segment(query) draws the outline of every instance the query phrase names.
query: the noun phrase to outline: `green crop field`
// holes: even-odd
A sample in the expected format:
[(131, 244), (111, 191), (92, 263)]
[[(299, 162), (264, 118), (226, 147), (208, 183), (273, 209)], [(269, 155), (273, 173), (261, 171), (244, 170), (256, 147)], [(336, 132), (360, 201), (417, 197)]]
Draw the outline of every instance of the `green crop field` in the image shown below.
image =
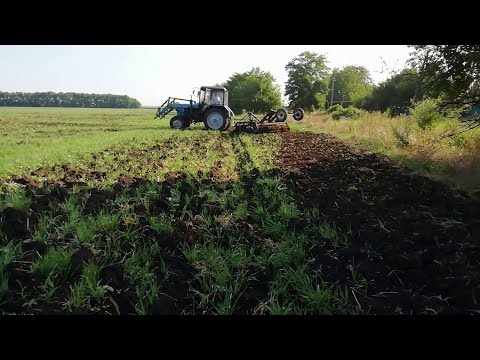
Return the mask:
[(0, 314), (222, 314), (276, 315), (285, 314), (406, 314), (472, 313), (480, 310), (474, 294), (480, 273), (475, 260), (478, 256), (478, 204), (464, 193), (451, 190), (448, 186), (415, 174), (384, 157), (346, 144), (328, 134), (307, 132), (297, 123), (296, 130), (283, 134), (243, 134), (205, 130), (201, 124), (182, 130), (170, 129), (168, 119), (153, 120), (155, 109), (100, 109), (0, 108)]
[(159, 129), (167, 129), (168, 121), (154, 121), (155, 110), (149, 109), (74, 109), (52, 108), (0, 108), (0, 178), (13, 174), (23, 174), (39, 167), (67, 162), (71, 163), (90, 153), (101, 150), (111, 145), (125, 143), (133, 143), (140, 141), (154, 139), (160, 134)]

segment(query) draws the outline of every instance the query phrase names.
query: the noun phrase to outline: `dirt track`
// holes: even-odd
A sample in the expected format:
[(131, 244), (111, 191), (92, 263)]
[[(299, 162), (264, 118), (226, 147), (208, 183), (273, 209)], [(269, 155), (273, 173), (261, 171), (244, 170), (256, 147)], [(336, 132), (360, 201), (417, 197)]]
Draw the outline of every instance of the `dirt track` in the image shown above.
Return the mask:
[(418, 313), (428, 308), (433, 313), (470, 313), (480, 310), (477, 300), (480, 294), (479, 242), (480, 238), (480, 205), (449, 190), (447, 186), (423, 177), (409, 174), (383, 157), (351, 148), (330, 136), (304, 133), (284, 133), (278, 164), (303, 207), (318, 207), (325, 221), (332, 221), (345, 231), (351, 231), (351, 245), (337, 252), (332, 248), (319, 247), (312, 249), (316, 256), (316, 270), (321, 270), (327, 280), (334, 282), (344, 280), (351, 264), (355, 264), (368, 283), (366, 294), (356, 293), (361, 308), (374, 313), (395, 313), (396, 307), (401, 308), (403, 313)]

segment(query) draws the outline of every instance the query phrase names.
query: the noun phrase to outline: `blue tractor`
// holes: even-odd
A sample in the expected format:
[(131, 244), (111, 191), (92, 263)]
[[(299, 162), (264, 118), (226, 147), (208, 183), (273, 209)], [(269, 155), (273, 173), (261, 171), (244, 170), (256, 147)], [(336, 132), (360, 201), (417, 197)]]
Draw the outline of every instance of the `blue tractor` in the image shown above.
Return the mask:
[(193, 123), (203, 122), (206, 128), (212, 130), (224, 131), (228, 129), (234, 116), (233, 112), (228, 106), (228, 91), (225, 87), (202, 86), (197, 93), (198, 101), (169, 97), (158, 109), (155, 118), (161, 119), (174, 110), (176, 111), (176, 115), (171, 118), (170, 123), (170, 127), (174, 129), (184, 129), (188, 127)]

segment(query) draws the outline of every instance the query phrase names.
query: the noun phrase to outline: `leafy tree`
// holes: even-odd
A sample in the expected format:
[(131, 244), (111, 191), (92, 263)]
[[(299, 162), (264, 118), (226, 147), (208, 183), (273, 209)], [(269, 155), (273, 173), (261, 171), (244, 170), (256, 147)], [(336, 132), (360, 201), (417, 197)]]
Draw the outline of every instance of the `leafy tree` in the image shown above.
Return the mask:
[(286, 84), (286, 94), (289, 98), (291, 107), (300, 107), (307, 111), (312, 111), (316, 109), (324, 109), (326, 101), (326, 96), (328, 92), (329, 70), (326, 64), (326, 56), (307, 51), (297, 56), (288, 63), (285, 68), (288, 73), (288, 80)]
[(332, 88), (333, 90), (333, 104), (335, 104), (339, 101), (345, 101), (347, 105), (361, 106), (368, 95), (370, 95), (374, 87), (369, 71), (364, 66), (346, 66), (342, 69), (334, 69), (328, 86), (329, 90), (327, 101), (332, 101)]
[(393, 115), (398, 115), (402, 113), (406, 113), (411, 105), (412, 99), (420, 99), (423, 97), (423, 93), (419, 87), (417, 73), (415, 69), (404, 69), (398, 74), (394, 75), (374, 88), (371, 94), (366, 97), (361, 107), (370, 111), (388, 111)]
[(281, 93), (273, 75), (269, 72), (260, 70), (260, 68), (256, 67), (249, 71), (242, 73), (235, 73), (223, 84), (231, 93), (229, 99), (229, 105), (235, 113), (239, 113), (243, 110), (251, 111), (255, 113), (265, 112), (271, 109), (277, 108), (281, 106)]
[(480, 45), (415, 45), (411, 54), (410, 62), (418, 71), (422, 87), (430, 95), (434, 97), (443, 95), (448, 102), (463, 104), (479, 104), (480, 100), (478, 92), (469, 91), (474, 82), (480, 80)]
[(440, 121), (443, 118), (439, 112), (438, 105), (438, 100), (434, 99), (426, 99), (417, 104), (412, 111), (412, 115), (421, 129), (426, 129), (432, 126), (436, 122)]
[(413, 45), (410, 62), (417, 70), (422, 89), (429, 95), (433, 97), (440, 97), (442, 101), (441, 104), (445, 109), (460, 109), (473, 111), (473, 122), (468, 125), (467, 130), (480, 126), (480, 113), (477, 111), (480, 106), (480, 45)]

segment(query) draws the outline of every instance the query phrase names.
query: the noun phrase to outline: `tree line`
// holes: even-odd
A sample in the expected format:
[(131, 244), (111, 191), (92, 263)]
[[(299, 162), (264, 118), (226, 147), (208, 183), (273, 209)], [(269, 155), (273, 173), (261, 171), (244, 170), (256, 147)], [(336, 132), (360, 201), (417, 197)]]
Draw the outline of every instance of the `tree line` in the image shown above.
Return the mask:
[(33, 93), (17, 92), (0, 92), (0, 106), (25, 107), (73, 107), (96, 108), (137, 108), (141, 107), (141, 103), (135, 99), (125, 95), (99, 94), (76, 93), (72, 92), (63, 93), (47, 92), (37, 92)]
[[(285, 85), (285, 93), (290, 107), (300, 107), (307, 111), (323, 110), (336, 105), (344, 107), (352, 106), (371, 111), (385, 111), (389, 108), (398, 113), (407, 110), (411, 100), (422, 96), (417, 83), (417, 71), (413, 69), (406, 69), (378, 85), (374, 84), (368, 69), (362, 66), (348, 66), (330, 69), (327, 65), (326, 56), (307, 51), (293, 58), (285, 67), (288, 75), (288, 79)], [(283, 106), (282, 101), (281, 90), (272, 74), (257, 67), (243, 73), (234, 73), (223, 85), (231, 92), (230, 101), (230, 106), (234, 112), (250, 111), (255, 112), (263, 112)]]
[[(333, 106), (346, 108), (353, 107), (369, 111), (378, 111), (387, 112), (393, 116), (407, 113), (413, 104), (428, 99), (436, 99), (441, 108), (465, 108), (480, 107), (480, 45), (413, 45), (407, 67), (379, 84), (374, 84), (368, 69), (362, 66), (348, 66), (330, 69), (325, 55), (307, 51), (301, 53), (286, 64), (285, 69), (289, 75), (285, 87), (289, 107), (302, 107), (305, 111), (325, 110)], [(222, 85), (231, 91), (230, 104), (234, 112), (250, 111), (262, 112), (283, 106), (280, 89), (271, 73), (256, 67), (244, 73), (235, 73)]]

